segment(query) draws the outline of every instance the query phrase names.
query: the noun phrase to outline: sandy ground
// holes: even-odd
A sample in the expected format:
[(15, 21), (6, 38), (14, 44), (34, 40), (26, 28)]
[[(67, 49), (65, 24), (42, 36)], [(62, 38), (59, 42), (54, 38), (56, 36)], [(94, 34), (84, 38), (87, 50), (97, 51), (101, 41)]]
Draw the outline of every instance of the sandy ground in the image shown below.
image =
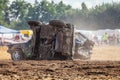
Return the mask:
[[(113, 61), (120, 61), (120, 46), (107, 46), (103, 45), (105, 46), (95, 46), (93, 49), (93, 53), (91, 57), (91, 60), (95, 60), (106, 61), (106, 60)], [(0, 47), (0, 60), (7, 60), (11, 59), (11, 58), (10, 54), (5, 51), (7, 51), (7, 47), (3, 46), (4, 47)]]
[(32, 60), (24, 61), (14, 61), (10, 60), (10, 55), (6, 52), (7, 48), (5, 47), (0, 47), (0, 80), (120, 80), (120, 46), (96, 46), (98, 47), (94, 47), (92, 56), (90, 61), (82, 61), (78, 60), (74, 61), (49, 61), (45, 60), (39, 61)]
[(93, 49), (93, 53), (91, 59), (92, 60), (109, 60), (112, 61), (110, 60), (115, 61), (120, 61), (120, 46), (95, 46)]

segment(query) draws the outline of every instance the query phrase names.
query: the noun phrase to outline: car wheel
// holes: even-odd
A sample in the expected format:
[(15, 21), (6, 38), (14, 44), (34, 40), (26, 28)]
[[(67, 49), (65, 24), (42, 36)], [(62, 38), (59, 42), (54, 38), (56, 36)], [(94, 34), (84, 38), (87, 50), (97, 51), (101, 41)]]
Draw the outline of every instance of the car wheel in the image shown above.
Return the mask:
[(62, 27), (61, 28), (66, 26), (66, 25), (63, 21), (59, 20), (52, 20), (48, 23), (52, 26), (58, 27)]
[(23, 60), (25, 59), (24, 54), (22, 51), (23, 50), (18, 49), (20, 50), (16, 49), (18, 50), (14, 50), (11, 55), (12, 60), (16, 61)]

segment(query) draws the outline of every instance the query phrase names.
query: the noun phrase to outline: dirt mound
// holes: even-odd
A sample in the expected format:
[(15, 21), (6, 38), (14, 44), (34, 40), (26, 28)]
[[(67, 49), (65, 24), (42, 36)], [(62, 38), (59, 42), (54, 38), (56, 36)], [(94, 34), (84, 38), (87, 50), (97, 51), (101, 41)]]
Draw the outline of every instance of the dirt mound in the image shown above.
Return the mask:
[(22, 61), (18, 62), (6, 61), (0, 61), (0, 79), (2, 80), (6, 79), (4, 80), (100, 80), (119, 80), (120, 78), (120, 62), (112, 62), (106, 61), (102, 62), (98, 61)]

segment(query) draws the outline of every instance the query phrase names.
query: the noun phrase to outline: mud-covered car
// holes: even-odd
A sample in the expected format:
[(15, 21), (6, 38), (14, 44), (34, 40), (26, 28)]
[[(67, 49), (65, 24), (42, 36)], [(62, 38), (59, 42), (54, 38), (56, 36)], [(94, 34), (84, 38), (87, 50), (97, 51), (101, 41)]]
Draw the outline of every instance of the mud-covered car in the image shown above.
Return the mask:
[(47, 59), (45, 60), (52, 59), (60, 59), (64, 60), (73, 59), (90, 59), (91, 54), (92, 52), (92, 48), (94, 45), (94, 43), (82, 34), (80, 32), (76, 32), (74, 25), (69, 24), (62, 22), (64, 21), (56, 20), (52, 20), (48, 23), (50, 24), (46, 24), (36, 21), (28, 21), (28, 25), (29, 24), (31, 29), (33, 32), (33, 34), (32, 39), (27, 42), (18, 44), (16, 44), (9, 46), (8, 51), (11, 55), (12, 60), (17, 60), (34, 59), (41, 59), (39, 60)]

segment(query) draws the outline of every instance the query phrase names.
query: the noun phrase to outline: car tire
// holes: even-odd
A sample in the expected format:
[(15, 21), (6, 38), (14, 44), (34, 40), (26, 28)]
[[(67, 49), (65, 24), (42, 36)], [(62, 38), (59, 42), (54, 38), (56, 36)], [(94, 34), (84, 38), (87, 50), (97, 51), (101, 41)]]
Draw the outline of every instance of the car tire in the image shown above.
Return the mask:
[(39, 28), (42, 23), (38, 21), (28, 21), (28, 24), (32, 30), (34, 27), (38, 27), (39, 25)]
[(49, 23), (51, 26), (58, 27), (62, 28), (66, 26), (66, 25), (63, 21), (59, 20), (51, 20)]
[(18, 61), (26, 59), (25, 58), (24, 54), (21, 49), (15, 49), (11, 54), (11, 59), (14, 61)]

